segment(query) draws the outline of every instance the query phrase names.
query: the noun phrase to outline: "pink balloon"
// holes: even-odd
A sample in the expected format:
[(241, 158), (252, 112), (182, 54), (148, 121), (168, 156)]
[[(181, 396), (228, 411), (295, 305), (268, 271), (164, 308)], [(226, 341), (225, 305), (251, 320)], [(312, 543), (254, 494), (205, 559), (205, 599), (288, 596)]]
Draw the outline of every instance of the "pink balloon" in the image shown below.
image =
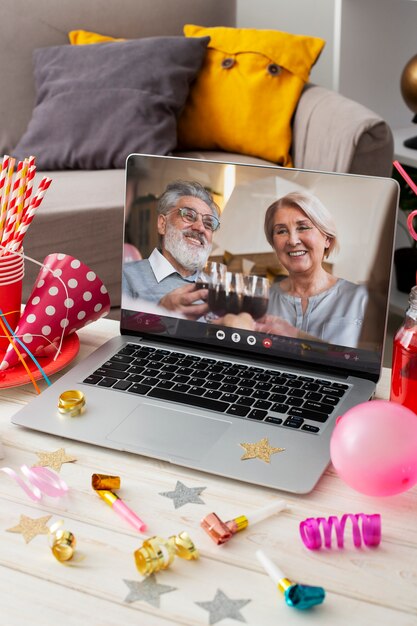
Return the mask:
[(349, 486), (362, 493), (373, 496), (388, 496), (406, 491), (417, 483), (417, 415), (409, 409), (397, 403), (381, 400), (362, 403), (352, 408), (337, 420), (330, 442), (330, 451), (332, 463), (340, 476)]

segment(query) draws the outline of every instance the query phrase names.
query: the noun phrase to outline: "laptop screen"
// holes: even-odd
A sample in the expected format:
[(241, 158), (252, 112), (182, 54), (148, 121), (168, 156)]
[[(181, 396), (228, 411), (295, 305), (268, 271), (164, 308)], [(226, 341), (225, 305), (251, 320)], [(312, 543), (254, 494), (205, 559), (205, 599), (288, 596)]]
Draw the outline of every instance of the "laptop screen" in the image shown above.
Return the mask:
[(130, 155), (127, 161), (121, 333), (158, 338), (177, 344), (210, 348), (223, 353), (290, 363), (300, 362), (325, 369), (338, 369), (377, 378), (380, 372), (388, 305), (392, 257), (398, 199), (398, 185), (391, 179), (307, 171), (270, 166), (232, 163), (173, 157)]

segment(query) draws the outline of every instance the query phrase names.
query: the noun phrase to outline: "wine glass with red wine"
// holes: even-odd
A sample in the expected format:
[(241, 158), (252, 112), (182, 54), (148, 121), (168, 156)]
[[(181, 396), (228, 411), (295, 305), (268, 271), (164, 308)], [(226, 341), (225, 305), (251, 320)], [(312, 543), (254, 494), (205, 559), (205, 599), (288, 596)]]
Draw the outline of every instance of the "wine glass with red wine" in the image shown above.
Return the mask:
[(225, 314), (225, 304), (226, 276), (227, 268), (225, 264), (209, 261), (201, 274), (201, 282), (205, 281), (200, 288), (208, 288), (208, 300), (209, 312), (206, 316), (206, 320), (209, 321)]
[(249, 313), (255, 320), (262, 318), (266, 314), (269, 300), (269, 283), (268, 279), (260, 276), (252, 275), (244, 276), (244, 294), (241, 311)]
[(226, 272), (226, 298), (225, 302), (226, 308), (226, 313), (229, 313), (237, 315), (242, 311), (242, 307), (244, 295), (244, 278), (242, 273), (238, 273)]

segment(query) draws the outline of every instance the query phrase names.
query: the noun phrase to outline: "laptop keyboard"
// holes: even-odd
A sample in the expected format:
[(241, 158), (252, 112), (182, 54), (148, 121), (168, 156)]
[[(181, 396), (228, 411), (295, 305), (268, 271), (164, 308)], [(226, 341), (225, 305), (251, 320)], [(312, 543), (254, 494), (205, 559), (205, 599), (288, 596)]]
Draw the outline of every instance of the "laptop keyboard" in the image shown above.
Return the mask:
[(88, 384), (162, 400), (167, 400), (248, 419), (255, 420), (317, 434), (348, 389), (350, 385), (317, 378), (192, 355), (170, 350), (132, 344), (127, 344), (82, 382)]

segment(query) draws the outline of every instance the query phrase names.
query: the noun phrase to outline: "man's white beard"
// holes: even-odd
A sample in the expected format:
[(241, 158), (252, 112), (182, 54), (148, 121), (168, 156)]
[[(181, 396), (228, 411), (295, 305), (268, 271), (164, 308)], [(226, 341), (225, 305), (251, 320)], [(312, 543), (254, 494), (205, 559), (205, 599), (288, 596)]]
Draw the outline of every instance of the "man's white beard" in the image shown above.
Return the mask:
[[(207, 242), (207, 238), (201, 233), (195, 232), (191, 229), (181, 231), (167, 221), (166, 227), (166, 231), (164, 239), (164, 247), (181, 266), (188, 271), (195, 271), (203, 268), (206, 264), (209, 255), (211, 251), (211, 245)], [(187, 233), (196, 238), (200, 238), (203, 244), (200, 248), (187, 242)]]

